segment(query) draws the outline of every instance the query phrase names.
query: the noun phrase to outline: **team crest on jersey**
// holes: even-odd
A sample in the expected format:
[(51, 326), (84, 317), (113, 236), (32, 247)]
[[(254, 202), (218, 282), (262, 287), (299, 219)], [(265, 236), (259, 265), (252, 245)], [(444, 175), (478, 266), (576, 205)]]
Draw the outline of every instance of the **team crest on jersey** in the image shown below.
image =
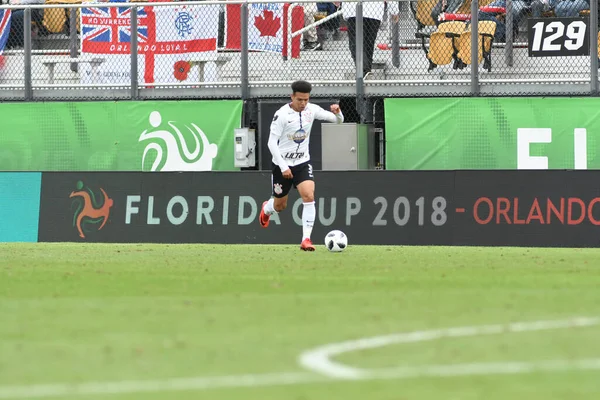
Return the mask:
[(306, 132), (302, 129), (300, 129), (293, 134), (288, 135), (288, 138), (294, 142), (294, 143), (299, 144), (303, 142), (307, 137), (308, 136)]
[(309, 110), (305, 110), (302, 115), (305, 120), (310, 123), (313, 120), (313, 116), (311, 111)]
[(283, 190), (282, 189), (282, 185), (278, 183), (275, 183), (274, 186), (274, 193), (279, 195), (280, 194), (281, 194)]

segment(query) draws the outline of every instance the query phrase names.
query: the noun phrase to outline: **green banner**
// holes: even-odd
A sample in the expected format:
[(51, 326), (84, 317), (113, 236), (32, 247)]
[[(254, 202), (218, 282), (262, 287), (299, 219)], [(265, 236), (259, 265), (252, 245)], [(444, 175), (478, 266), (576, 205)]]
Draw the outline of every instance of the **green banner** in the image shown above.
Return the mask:
[(512, 169), (600, 169), (600, 143), (597, 138), (600, 131), (600, 98), (585, 97), (581, 98), (421, 98), (385, 99), (386, 168), (394, 170)]
[(237, 170), (234, 166), (234, 128), (240, 128), (243, 101), (220, 101), (213, 101), (73, 102), (39, 103), (0, 103), (0, 111), (3, 116), (2, 133), (0, 137), (0, 170), (9, 171), (184, 171)]

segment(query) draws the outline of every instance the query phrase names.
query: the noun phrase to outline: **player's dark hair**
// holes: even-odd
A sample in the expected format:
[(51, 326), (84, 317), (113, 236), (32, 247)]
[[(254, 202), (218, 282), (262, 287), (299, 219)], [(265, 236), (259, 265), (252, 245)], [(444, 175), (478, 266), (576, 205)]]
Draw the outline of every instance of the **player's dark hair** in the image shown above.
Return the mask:
[(303, 80), (299, 80), (294, 82), (293, 82), (291, 86), (292, 90), (292, 94), (297, 93), (295, 92), (304, 93), (310, 93), (312, 89), (312, 85), (308, 82)]

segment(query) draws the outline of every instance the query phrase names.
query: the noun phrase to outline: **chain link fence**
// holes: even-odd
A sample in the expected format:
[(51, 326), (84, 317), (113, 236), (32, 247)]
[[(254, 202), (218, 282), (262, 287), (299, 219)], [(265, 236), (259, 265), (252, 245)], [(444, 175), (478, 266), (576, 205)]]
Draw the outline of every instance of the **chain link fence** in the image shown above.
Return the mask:
[(126, 2), (82, 2), (78, 0), (47, 0), (42, 4), (6, 4), (1, 7), (0, 42), (3, 52), (0, 62), (0, 98), (5, 100), (195, 98), (280, 98), (288, 96), (290, 82), (304, 78), (314, 83), (314, 97), (336, 97), (353, 108), (356, 116), (373, 112), (371, 98), (401, 96), (542, 95), (598, 94), (597, 4), (581, 0), (445, 0), (337, 2), (303, 1), (292, 2), (196, 1), (130, 3)]

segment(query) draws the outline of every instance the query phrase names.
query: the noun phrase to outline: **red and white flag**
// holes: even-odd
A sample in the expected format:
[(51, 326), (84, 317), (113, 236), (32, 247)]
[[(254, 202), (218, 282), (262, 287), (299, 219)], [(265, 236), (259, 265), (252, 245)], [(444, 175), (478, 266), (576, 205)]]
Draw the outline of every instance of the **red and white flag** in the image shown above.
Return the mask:
[[(288, 16), (289, 4), (275, 3), (248, 3), (248, 51), (272, 52), (287, 55), (288, 35)], [(226, 25), (225, 48), (232, 50), (241, 50), (241, 4), (231, 4), (226, 6)], [(304, 12), (302, 6), (295, 6), (292, 11), (292, 32), (302, 29), (304, 25)], [(301, 34), (292, 39), (292, 57), (299, 58)]]
[[(200, 81), (194, 61), (216, 59), (219, 5), (187, 6), (183, 3), (177, 3), (177, 6), (145, 7), (138, 8), (138, 28), (137, 32), (138, 50), (138, 81), (146, 83), (167, 83), (193, 81)], [(93, 55), (106, 59), (96, 70), (96, 76), (93, 76), (91, 66), (82, 63), (81, 80), (85, 83), (129, 83), (131, 64), (131, 34), (130, 21), (131, 9), (124, 7), (92, 7), (81, 9), (81, 54), (89, 56)]]

